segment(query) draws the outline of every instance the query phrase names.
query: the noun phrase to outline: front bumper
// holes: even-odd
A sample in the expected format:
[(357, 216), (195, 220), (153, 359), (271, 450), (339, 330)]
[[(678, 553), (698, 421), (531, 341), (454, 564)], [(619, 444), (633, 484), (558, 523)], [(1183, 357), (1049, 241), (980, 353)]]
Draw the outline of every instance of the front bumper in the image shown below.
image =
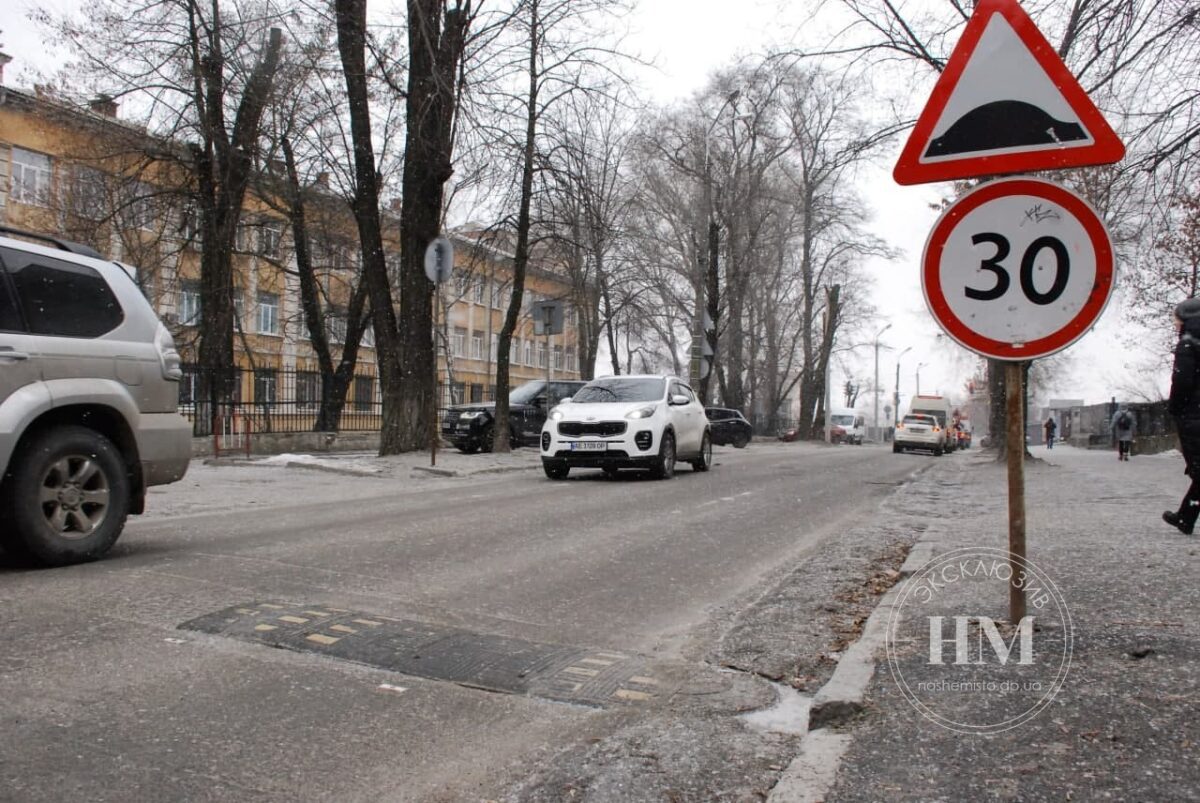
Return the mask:
[(934, 450), (940, 447), (944, 448), (944, 442), (941, 438), (933, 437), (928, 438), (907, 436), (905, 437), (896, 437), (894, 441), (895, 445), (902, 448)]
[[(660, 442), (660, 436), (656, 428), (637, 420), (625, 422), (624, 432), (611, 435), (577, 434), (564, 434), (559, 431), (559, 423), (566, 423), (569, 427), (580, 422), (550, 422), (543, 428), (540, 446), (543, 462), (573, 467), (592, 468), (650, 468), (656, 463)], [(605, 424), (614, 425), (619, 422), (599, 422), (598, 427)]]

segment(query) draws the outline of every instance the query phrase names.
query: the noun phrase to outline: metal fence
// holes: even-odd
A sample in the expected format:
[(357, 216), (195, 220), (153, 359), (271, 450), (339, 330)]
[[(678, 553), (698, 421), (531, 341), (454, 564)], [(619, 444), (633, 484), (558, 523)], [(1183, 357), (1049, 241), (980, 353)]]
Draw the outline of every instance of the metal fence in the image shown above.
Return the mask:
[[(183, 365), (183, 378), (180, 384), (179, 412), (191, 421), (195, 437), (208, 437), (216, 432), (237, 433), (287, 433), (313, 431), (318, 421), (321, 403), (322, 379), (318, 371), (271, 368), (234, 368), (230, 399), (213, 405), (208, 395), (215, 372), (196, 365)], [(345, 402), (338, 418), (336, 429), (343, 432), (380, 430), (382, 418), (382, 405), (378, 380), (372, 366), (361, 366), (351, 380)]]

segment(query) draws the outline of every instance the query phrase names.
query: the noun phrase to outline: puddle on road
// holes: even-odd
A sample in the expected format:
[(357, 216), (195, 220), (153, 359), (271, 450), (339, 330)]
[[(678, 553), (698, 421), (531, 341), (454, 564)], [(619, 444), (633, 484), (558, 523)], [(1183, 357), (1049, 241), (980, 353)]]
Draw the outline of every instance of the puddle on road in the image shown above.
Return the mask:
[(774, 705), (756, 711), (741, 715), (742, 719), (753, 728), (766, 732), (800, 735), (807, 733), (812, 696), (802, 694), (791, 687), (780, 683), (772, 683), (776, 693), (776, 701)]

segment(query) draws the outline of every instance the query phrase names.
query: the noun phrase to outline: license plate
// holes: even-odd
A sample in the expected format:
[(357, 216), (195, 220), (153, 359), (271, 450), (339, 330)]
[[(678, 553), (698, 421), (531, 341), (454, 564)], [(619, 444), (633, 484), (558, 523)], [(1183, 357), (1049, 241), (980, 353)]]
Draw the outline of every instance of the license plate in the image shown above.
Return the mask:
[(571, 442), (570, 447), (571, 451), (606, 451), (607, 447), (607, 442), (601, 441), (588, 441), (584, 442)]
[(928, 430), (923, 427), (910, 427), (910, 431), (917, 433), (924, 433)]

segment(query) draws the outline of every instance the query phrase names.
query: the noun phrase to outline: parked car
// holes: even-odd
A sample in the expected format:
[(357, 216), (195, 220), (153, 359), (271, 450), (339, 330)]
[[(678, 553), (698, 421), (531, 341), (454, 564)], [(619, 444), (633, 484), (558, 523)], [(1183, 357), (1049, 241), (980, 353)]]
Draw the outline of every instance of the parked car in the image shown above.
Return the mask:
[(897, 453), (913, 449), (932, 451), (936, 456), (940, 456), (946, 451), (947, 433), (934, 416), (926, 414), (910, 414), (905, 416), (902, 422), (897, 426), (893, 441), (893, 452)]
[(96, 559), (109, 550), (121, 534), (128, 515), (143, 513), (146, 488), (182, 479), (191, 456), (191, 426), (177, 411), (182, 366), (172, 339), (135, 282), (133, 269), (105, 259), (90, 247), (0, 226), (0, 523), (0, 537), (6, 550), (50, 566)]
[[(509, 396), (509, 423), (510, 445), (517, 446), (537, 444), (548, 410), (583, 387), (586, 382), (574, 380), (534, 380), (525, 383), (512, 390)], [(464, 453), (491, 452), (494, 436), (495, 402), (453, 405), (443, 414), (442, 429), (443, 437)]]
[(708, 471), (712, 462), (712, 439), (705, 411), (690, 387), (676, 377), (660, 375), (609, 376), (594, 380), (578, 391), (569, 403), (560, 404), (550, 412), (541, 435), (541, 453), (545, 474), (552, 479), (565, 479), (572, 468), (600, 468), (611, 477), (624, 468), (648, 469), (657, 478), (672, 478), (678, 460), (688, 461), (696, 471)]
[(730, 445), (740, 449), (746, 447), (752, 439), (753, 427), (738, 410), (726, 408), (709, 407), (704, 410), (709, 423), (711, 437), (713, 445)]

